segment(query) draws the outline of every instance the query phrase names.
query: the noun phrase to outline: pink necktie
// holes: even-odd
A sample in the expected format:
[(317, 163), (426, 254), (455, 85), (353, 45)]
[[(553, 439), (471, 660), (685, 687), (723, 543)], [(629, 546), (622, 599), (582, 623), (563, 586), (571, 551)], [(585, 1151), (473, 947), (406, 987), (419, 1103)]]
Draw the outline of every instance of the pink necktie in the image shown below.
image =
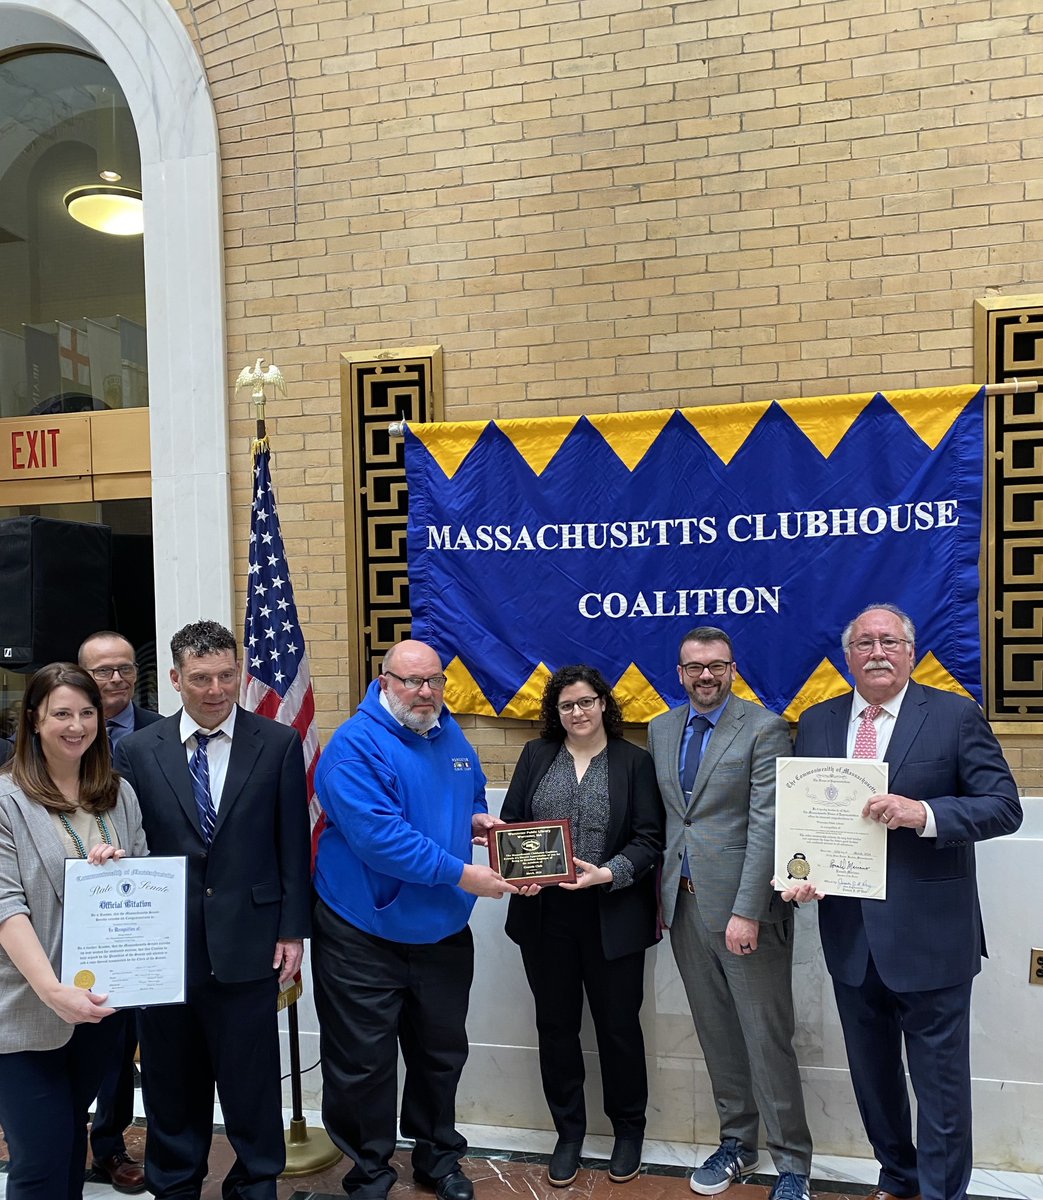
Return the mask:
[(877, 737), (874, 720), (882, 710), (881, 705), (869, 705), (862, 711), (860, 723), (856, 732), (853, 758), (875, 759), (877, 755)]

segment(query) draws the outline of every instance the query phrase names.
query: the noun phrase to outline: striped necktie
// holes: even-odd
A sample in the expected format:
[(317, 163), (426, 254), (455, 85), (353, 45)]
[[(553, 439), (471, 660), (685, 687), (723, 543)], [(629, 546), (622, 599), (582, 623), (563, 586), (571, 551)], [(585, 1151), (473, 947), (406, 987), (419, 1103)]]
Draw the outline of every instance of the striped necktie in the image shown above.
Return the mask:
[(197, 730), (196, 737), (197, 747), (189, 762), (193, 791), (204, 841), (208, 846), (212, 843), (217, 816), (211, 793), (209, 767), (207, 747), (210, 740), (220, 735), (207, 735)]

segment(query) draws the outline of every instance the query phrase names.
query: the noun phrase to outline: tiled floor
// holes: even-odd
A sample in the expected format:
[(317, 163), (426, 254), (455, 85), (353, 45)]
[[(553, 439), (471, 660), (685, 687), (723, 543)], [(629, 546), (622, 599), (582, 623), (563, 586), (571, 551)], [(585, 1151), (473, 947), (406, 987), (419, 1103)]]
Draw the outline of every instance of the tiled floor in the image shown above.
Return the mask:
[[(546, 1181), (546, 1161), (555, 1138), (545, 1131), (508, 1130), (468, 1125), (460, 1128), (473, 1148), (464, 1167), (476, 1185), (478, 1200), (684, 1200), (693, 1196), (686, 1184), (687, 1171), (715, 1148), (654, 1142), (645, 1143), (645, 1167), (639, 1177), (626, 1185), (611, 1184), (605, 1170), (612, 1142), (608, 1138), (591, 1136), (586, 1140), (583, 1167), (575, 1183), (568, 1189), (552, 1189)], [(876, 1165), (865, 1159), (820, 1158), (814, 1160), (811, 1190), (826, 1200), (865, 1197), (876, 1180)], [(1014, 1173), (975, 1171), (970, 1190), (971, 1196), (1043, 1200), (1043, 1176)], [(341, 1180), (348, 1164), (342, 1162), (318, 1175), (279, 1181), (278, 1200), (344, 1200)], [(225, 1137), (217, 1131), (202, 1200), (221, 1200), (220, 1183), (233, 1155)], [(433, 1200), (433, 1191), (412, 1183), (408, 1150), (400, 1149), (394, 1160), (400, 1176), (390, 1200)], [(762, 1153), (761, 1174), (727, 1191), (728, 1200), (765, 1200), (772, 1184), (770, 1160)], [(83, 1195), (91, 1200), (111, 1200), (118, 1195), (110, 1186), (88, 1181)], [(139, 1125), (127, 1132), (128, 1150), (140, 1158), (145, 1130)], [(0, 1172), (0, 1197), (5, 1195), (5, 1176)], [(319, 1123), (316, 1114), (305, 1114), (311, 1126)], [(7, 1150), (0, 1144), (0, 1156)]]

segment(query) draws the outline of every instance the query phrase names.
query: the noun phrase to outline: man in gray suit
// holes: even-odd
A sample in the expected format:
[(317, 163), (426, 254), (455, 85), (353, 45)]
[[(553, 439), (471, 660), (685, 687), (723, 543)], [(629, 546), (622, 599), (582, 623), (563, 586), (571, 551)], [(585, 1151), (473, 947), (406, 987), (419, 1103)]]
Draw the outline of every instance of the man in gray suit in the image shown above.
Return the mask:
[(721, 1145), (692, 1175), (689, 1186), (700, 1195), (715, 1195), (757, 1168), (759, 1122), (763, 1121), (769, 1150), (779, 1174), (769, 1200), (807, 1200), (812, 1146), (804, 1109), (800, 1076), (792, 1044), (794, 1020), (791, 986), (793, 923), (791, 908), (772, 889), (775, 798), (775, 759), (792, 753), (788, 727), (780, 717), (731, 693), (736, 671), (731, 640), (723, 630), (705, 625), (689, 632), (681, 643), (678, 674), (690, 702), (654, 719), (648, 729), (648, 747), (653, 756), (668, 819), (662, 885), (663, 918), (687, 995), (720, 1116)]

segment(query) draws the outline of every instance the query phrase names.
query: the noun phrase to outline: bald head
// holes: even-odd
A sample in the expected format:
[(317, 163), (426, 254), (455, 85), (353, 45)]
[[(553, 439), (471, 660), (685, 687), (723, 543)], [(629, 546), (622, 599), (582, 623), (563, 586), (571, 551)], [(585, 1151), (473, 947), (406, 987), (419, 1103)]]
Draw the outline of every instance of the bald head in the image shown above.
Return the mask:
[[(442, 672), (442, 665), (436, 651), (426, 643), (412, 639), (405, 639), (390, 648), (384, 657), (382, 671), (386, 672), (390, 670), (402, 675), (420, 674), (427, 675)], [(411, 664), (422, 661), (425, 665), (424, 671), (416, 671), (404, 665), (407, 660)]]

